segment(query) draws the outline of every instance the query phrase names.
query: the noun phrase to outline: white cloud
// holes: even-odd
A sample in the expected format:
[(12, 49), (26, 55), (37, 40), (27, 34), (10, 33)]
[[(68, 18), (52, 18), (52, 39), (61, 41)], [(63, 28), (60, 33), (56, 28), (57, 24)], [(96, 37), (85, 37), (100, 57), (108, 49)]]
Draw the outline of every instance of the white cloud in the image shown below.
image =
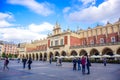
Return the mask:
[(41, 14), (39, 15), (47, 16), (53, 13), (53, 9), (52, 11), (51, 6), (50, 4), (46, 2), (42, 3), (38, 3), (37, 1), (33, 0), (8, 0), (8, 3), (13, 4), (21, 5), (26, 7), (35, 12), (36, 13)]
[(70, 7), (66, 7), (63, 9), (63, 13), (67, 13), (71, 8)]
[(48, 23), (49, 22), (44, 22), (44, 23), (39, 25), (33, 24), (29, 25), (28, 28), (24, 29), (26, 28), (17, 27), (13, 28), (12, 27), (8, 28), (0, 28), (0, 38), (1, 40), (5, 40), (15, 42), (28, 41), (42, 39), (47, 37), (47, 33), (43, 34), (39, 32), (45, 32), (49, 30), (53, 31), (52, 30), (52, 26), (53, 28), (52, 24)]
[(7, 27), (12, 26), (14, 25), (8, 22), (11, 20), (13, 20), (13, 18), (12, 14), (8, 13), (0, 13), (0, 27)]
[(68, 19), (72, 21), (85, 22), (93, 23), (95, 22), (99, 22), (102, 21), (100, 22), (107, 20), (111, 20), (109, 21), (115, 20), (115, 19), (120, 17), (120, 13), (119, 15), (120, 9), (119, 10), (120, 6), (120, 0), (106, 0), (105, 2), (101, 3), (98, 7), (94, 6), (90, 6), (90, 7), (82, 9), (82, 10), (71, 12), (68, 16), (69, 18)]
[(93, 6), (96, 2), (96, 0), (77, 0), (83, 3), (85, 5), (89, 4), (90, 2)]
[(38, 25), (34, 24), (30, 24), (29, 26), (29, 30), (33, 31), (34, 32), (38, 32), (49, 31), (53, 29), (53, 25), (47, 22), (43, 22), (43, 23)]
[(39, 39), (43, 37), (46, 37), (46, 35), (41, 34), (33, 32), (32, 32), (29, 30), (20, 29), (14, 28), (2, 28), (4, 29), (0, 30), (0, 33), (4, 34), (2, 35), (2, 39), (7, 40), (30, 40)]
[(12, 24), (11, 24), (8, 22), (4, 20), (0, 20), (0, 27), (6, 27), (14, 25)]

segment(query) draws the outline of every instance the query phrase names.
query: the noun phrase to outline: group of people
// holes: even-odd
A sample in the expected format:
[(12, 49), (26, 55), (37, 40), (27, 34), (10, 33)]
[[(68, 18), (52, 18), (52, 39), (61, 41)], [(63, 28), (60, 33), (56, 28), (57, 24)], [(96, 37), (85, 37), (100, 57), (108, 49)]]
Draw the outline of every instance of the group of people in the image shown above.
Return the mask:
[[(23, 65), (23, 69), (25, 69), (26, 65), (27, 63), (28, 65), (28, 70), (32, 69), (31, 68), (32, 60), (30, 57), (28, 60), (25, 58), (23, 58), (22, 61)], [(5, 57), (3, 68), (3, 70), (7, 70), (5, 69), (9, 70), (8, 63), (9, 65), (9, 61), (8, 57)], [(20, 58), (18, 58), (18, 64), (20, 62)]]
[(25, 58), (23, 58), (22, 61), (23, 65), (23, 69), (25, 69), (26, 65), (27, 62), (28, 65), (28, 70), (32, 69), (31, 68), (32, 60), (30, 57), (28, 60)]
[[(82, 74), (85, 74), (86, 68), (87, 70), (87, 74), (90, 74), (90, 68), (91, 64), (89, 59), (88, 56), (89, 55), (83, 55), (82, 58), (77, 58), (79, 59), (74, 58), (73, 61), (73, 70), (78, 70), (76, 69), (81, 70), (82, 70)], [(77, 67), (78, 64), (78, 69)]]

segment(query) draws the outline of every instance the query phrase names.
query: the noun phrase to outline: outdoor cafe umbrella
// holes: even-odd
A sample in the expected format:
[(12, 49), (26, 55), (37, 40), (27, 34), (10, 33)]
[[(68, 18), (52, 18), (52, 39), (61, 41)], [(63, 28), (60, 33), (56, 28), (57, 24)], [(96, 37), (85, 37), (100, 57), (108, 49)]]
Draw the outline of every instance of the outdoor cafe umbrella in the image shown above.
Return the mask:
[(119, 54), (115, 54), (114, 57), (120, 57), (120, 55)]
[(110, 58), (111, 56), (110, 55), (106, 55), (106, 54), (101, 57), (106, 58)]
[(101, 58), (103, 56), (97, 55), (92, 55), (91, 58)]

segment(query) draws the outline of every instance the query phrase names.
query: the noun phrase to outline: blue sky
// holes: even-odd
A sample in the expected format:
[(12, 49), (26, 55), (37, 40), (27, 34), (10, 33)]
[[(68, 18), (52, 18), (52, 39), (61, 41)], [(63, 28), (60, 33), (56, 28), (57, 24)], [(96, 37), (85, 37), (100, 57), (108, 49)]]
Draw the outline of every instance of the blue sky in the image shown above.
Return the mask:
[(111, 23), (113, 23), (117, 21), (120, 16), (119, 11), (120, 13), (120, 8), (119, 10), (120, 4), (120, 0), (0, 0), (0, 40), (2, 40), (16, 42), (35, 40), (37, 39), (46, 38), (48, 33), (52, 33), (52, 30), (56, 22), (57, 21), (61, 26), (62, 30), (66, 30), (68, 27), (72, 30), (77, 30), (77, 28), (87, 30), (88, 27), (94, 28), (97, 24), (104, 25), (105, 25), (108, 20)]

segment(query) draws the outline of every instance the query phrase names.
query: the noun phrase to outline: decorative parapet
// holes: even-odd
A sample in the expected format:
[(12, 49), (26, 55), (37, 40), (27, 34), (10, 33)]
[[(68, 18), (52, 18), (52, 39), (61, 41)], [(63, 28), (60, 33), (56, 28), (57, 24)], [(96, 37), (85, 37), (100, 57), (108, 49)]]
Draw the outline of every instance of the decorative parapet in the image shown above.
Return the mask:
[(70, 46), (69, 49), (74, 49), (83, 48), (92, 47), (105, 46), (118, 45), (120, 45), (120, 42), (111, 42), (113, 43), (109, 43), (99, 44), (94, 44), (84, 45), (80, 45)]

